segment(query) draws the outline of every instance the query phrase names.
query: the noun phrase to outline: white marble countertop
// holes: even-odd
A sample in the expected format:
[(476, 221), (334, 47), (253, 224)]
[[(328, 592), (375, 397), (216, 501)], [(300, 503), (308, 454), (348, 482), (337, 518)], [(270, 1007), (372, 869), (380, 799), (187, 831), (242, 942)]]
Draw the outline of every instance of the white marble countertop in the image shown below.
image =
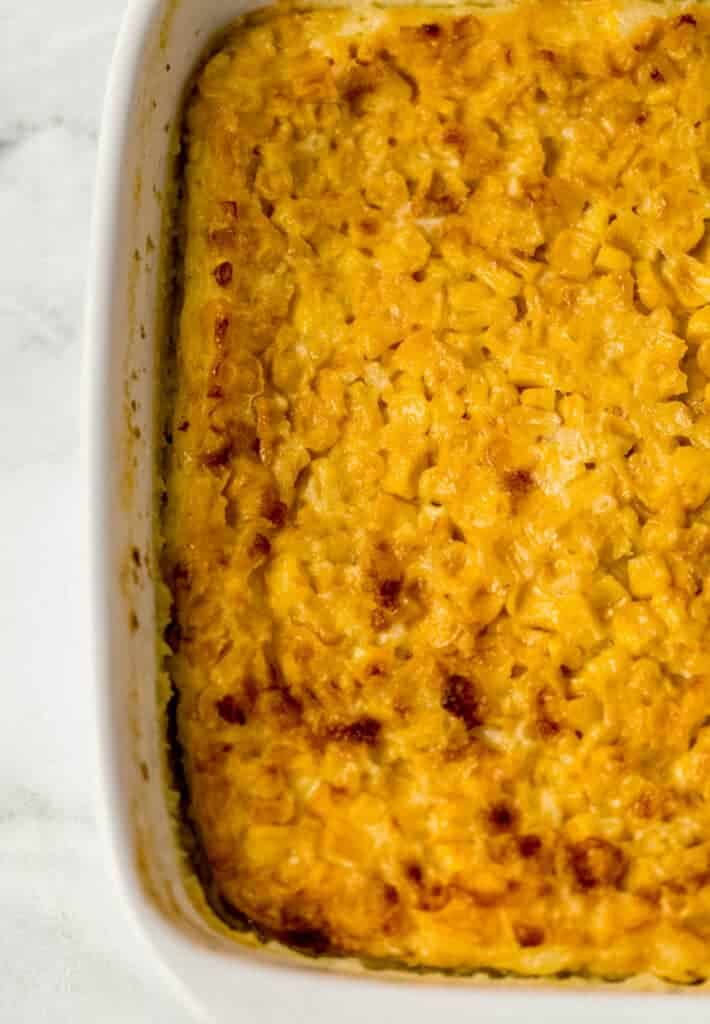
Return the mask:
[(107, 872), (103, 847), (95, 825), (90, 681), (82, 672), (79, 596), (81, 572), (78, 409), (83, 291), (100, 105), (111, 52), (125, 0), (38, 0), (22, 3), (0, 0), (0, 341), (0, 636), (3, 654), (3, 704), (0, 725), (0, 1020), (5, 1024), (114, 1024), (181, 1024), (191, 1019), (166, 985), (125, 914)]

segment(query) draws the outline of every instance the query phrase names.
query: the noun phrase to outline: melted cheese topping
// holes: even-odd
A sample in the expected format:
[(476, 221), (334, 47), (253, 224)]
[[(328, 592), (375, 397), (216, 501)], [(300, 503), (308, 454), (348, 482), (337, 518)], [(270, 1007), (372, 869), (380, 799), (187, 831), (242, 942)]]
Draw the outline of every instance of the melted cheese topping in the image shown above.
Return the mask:
[(495, 968), (535, 974), (580, 970), (614, 977), (646, 970), (681, 981), (710, 974), (710, 586), (710, 235), (710, 21), (700, 8), (640, 21), (615, 3), (536, 2), (480, 17), (430, 9), (356, 14), (267, 12), (240, 24), (199, 76), (187, 123), (184, 295), (177, 352), (177, 388), (166, 520), (165, 572), (175, 600), (169, 633), (192, 816), (220, 899), (297, 947), (387, 958), (430, 967)]

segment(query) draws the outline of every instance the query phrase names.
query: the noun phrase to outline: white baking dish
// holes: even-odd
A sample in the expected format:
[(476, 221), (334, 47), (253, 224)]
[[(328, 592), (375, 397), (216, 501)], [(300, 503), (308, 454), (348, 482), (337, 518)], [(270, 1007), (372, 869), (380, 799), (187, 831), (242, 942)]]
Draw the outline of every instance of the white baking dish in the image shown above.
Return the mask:
[(660, 1020), (673, 1010), (686, 1021), (700, 1020), (708, 1014), (707, 994), (691, 988), (670, 995), (633, 992), (634, 986), (593, 986), (575, 982), (549, 984), (369, 974), (353, 965), (324, 966), (278, 949), (238, 945), (196, 910), (174, 833), (164, 776), (162, 723), (159, 711), (154, 612), (157, 566), (152, 544), (153, 501), (154, 389), (159, 335), (155, 314), (158, 298), (162, 201), (184, 86), (212, 34), (255, 4), (245, 0), (132, 0), (117, 45), (106, 101), (97, 182), (93, 250), (88, 295), (84, 403), (84, 438), (89, 502), (88, 549), (90, 668), (97, 696), (102, 812), (122, 893), (160, 962), (178, 978), (191, 1003), (216, 1020), (339, 1022), (405, 1019), (415, 1024), (438, 1018), (550, 1021)]

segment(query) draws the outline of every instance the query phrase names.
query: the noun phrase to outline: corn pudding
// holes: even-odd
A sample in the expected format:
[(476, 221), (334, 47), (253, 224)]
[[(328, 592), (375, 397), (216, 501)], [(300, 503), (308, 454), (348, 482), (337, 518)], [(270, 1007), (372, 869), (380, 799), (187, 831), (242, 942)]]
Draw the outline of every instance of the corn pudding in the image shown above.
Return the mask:
[(710, 238), (710, 17), (703, 8), (530, 0), (492, 13), (424, 8), (260, 12), (239, 23), (197, 77), (185, 129), (182, 288), (169, 441), (163, 563), (174, 606), (166, 635), (192, 823), (204, 854), (215, 905), (295, 947), (426, 967), (619, 977), (646, 972), (685, 983), (710, 975)]

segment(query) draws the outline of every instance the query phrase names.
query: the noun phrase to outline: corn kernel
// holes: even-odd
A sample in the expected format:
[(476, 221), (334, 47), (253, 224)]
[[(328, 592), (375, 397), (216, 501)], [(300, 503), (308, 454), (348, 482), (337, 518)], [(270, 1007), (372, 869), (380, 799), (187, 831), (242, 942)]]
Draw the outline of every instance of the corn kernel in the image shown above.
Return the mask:
[(665, 561), (660, 554), (644, 554), (630, 560), (627, 567), (630, 588), (635, 597), (650, 597), (665, 590), (670, 582), (670, 574)]
[(697, 360), (700, 368), (706, 376), (710, 377), (710, 337), (705, 340), (703, 340), (698, 349), (697, 354)]
[(642, 303), (649, 309), (654, 309), (667, 306), (672, 302), (672, 295), (670, 291), (663, 283), (651, 262), (646, 260), (636, 261), (634, 267), (638, 292)]
[(490, 288), (496, 294), (504, 298), (513, 298), (521, 292), (523, 281), (496, 261), (491, 261), (482, 251), (471, 255), (471, 268), (475, 275)]
[(492, 291), (482, 282), (470, 281), (451, 285), (448, 290), (448, 297), (450, 305), (454, 310), (473, 311), (479, 309), (481, 305), (492, 306)]
[(705, 502), (710, 495), (710, 452), (693, 447), (683, 447), (677, 449), (673, 454), (672, 460), (673, 474), (679, 491), (682, 504), (687, 508), (693, 509), (697, 508)]
[(551, 248), (549, 258), (550, 265), (562, 275), (582, 282), (590, 277), (594, 266), (594, 259), (598, 244), (592, 236), (582, 232), (571, 229), (566, 229), (557, 236)]
[(695, 308), (710, 303), (710, 269), (694, 257), (685, 254), (667, 260), (664, 266), (664, 275), (672, 286), (681, 302), (689, 308)]
[(602, 245), (596, 257), (595, 265), (598, 269), (613, 272), (621, 272), (629, 270), (631, 266), (631, 258), (628, 253), (616, 247), (608, 245)]
[(526, 388), (521, 393), (520, 400), (522, 404), (542, 409), (548, 411), (552, 411), (555, 409), (556, 397), (556, 391), (551, 388)]
[(710, 335), (710, 305), (697, 309), (689, 318), (686, 330), (686, 336), (692, 340), (706, 337)]

